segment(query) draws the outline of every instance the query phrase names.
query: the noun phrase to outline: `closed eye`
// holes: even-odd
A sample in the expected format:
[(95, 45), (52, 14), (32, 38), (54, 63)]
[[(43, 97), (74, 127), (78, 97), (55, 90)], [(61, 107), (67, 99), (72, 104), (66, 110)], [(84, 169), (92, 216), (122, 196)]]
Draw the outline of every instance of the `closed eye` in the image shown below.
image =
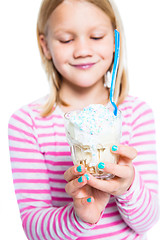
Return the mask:
[(103, 39), (103, 36), (99, 37), (91, 37), (91, 39), (95, 40), (99, 40)]
[(69, 40), (60, 40), (61, 43), (66, 44), (72, 42), (70, 41), (74, 41), (71, 39)]

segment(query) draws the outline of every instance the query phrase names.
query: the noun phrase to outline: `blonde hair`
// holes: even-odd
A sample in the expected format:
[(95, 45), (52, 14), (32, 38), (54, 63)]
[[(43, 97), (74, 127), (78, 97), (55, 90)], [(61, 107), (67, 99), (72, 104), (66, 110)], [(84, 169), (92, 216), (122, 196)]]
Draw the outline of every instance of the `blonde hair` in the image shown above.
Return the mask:
[[(40, 36), (42, 33), (45, 37), (47, 33), (47, 23), (50, 16), (57, 6), (61, 4), (65, 0), (43, 0), (40, 9), (37, 24), (37, 36), (38, 44), (43, 65), (48, 76), (50, 87), (50, 93), (46, 103), (43, 107), (41, 113), (42, 117), (46, 117), (54, 111), (54, 107), (55, 103), (59, 102), (64, 105), (66, 105), (63, 100), (59, 98), (59, 92), (61, 84), (61, 75), (57, 71), (52, 60), (48, 60), (45, 56), (43, 52), (42, 48), (40, 44)], [(114, 101), (119, 105), (124, 99), (128, 93), (128, 81), (126, 64), (125, 59), (125, 47), (124, 43), (125, 41), (124, 37), (124, 33), (121, 19), (119, 13), (115, 4), (113, 0), (84, 0), (91, 3), (95, 5), (104, 11), (110, 19), (113, 27), (113, 29), (117, 29), (120, 33), (120, 56), (119, 65), (118, 69), (114, 95)]]

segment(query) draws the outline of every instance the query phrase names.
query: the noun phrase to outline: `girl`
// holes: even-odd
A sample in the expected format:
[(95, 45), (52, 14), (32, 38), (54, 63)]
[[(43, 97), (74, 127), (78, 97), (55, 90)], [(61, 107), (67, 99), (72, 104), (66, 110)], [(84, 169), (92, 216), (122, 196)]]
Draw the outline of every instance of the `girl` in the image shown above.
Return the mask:
[[(128, 96), (128, 85), (124, 57), (124, 42), (121, 21), (113, 1), (103, 0), (43, 0), (38, 19), (37, 28), (37, 36), (42, 60), (50, 82), (51, 90), (50, 95), (23, 107), (12, 116), (9, 123), (9, 131), (10, 151), (14, 184), (24, 230), (28, 239), (39, 239), (43, 240), (60, 239), (146, 239), (146, 233), (158, 219), (157, 167), (155, 155), (155, 132), (152, 111), (145, 103), (134, 97)], [(118, 164), (100, 164), (104, 172), (115, 174), (114, 178), (108, 181), (98, 180), (84, 170), (84, 166), (73, 166), (68, 143), (66, 141), (64, 126), (64, 112), (84, 107), (92, 103), (107, 104), (109, 100), (108, 76), (112, 69), (114, 58), (114, 32), (115, 28), (120, 32), (121, 40), (121, 52), (115, 91), (115, 100), (123, 114), (122, 140), (119, 146), (112, 146), (111, 152), (120, 156)]]

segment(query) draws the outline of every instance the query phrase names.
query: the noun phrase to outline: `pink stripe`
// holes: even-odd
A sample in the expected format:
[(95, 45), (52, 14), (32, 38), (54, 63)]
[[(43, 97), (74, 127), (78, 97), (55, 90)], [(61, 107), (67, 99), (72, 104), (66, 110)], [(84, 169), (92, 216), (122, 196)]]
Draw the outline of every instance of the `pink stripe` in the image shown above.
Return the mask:
[(84, 239), (89, 240), (104, 238), (107, 237), (105, 238), (109, 237), (119, 235), (124, 232), (125, 232), (130, 229), (128, 226), (120, 230), (109, 233), (101, 234), (98, 235), (98, 234), (95, 236), (90, 236), (92, 237), (86, 236), (88, 237), (81, 237), (77, 239), (79, 240), (86, 240)]
[(126, 131), (124, 132), (122, 132), (122, 136), (126, 136), (130, 135), (130, 132)]
[(147, 110), (142, 113), (132, 122), (132, 127), (141, 117), (145, 117), (144, 116), (149, 114), (153, 112), (152, 111), (150, 108), (149, 110)]
[(32, 239), (34, 239), (32, 231), (33, 221), (35, 217), (40, 210), (39, 210), (35, 212), (31, 218), (29, 226), (29, 229)]
[(60, 192), (66, 193), (65, 189), (63, 188), (55, 188), (51, 187), (51, 191)]
[[(143, 205), (144, 205), (146, 198), (146, 192), (145, 195), (143, 198), (143, 202), (142, 202), (141, 206), (137, 207), (139, 208), (129, 209), (125, 210), (126, 213), (132, 215), (132, 216), (138, 212), (139, 212)], [(142, 198), (142, 197), (144, 189), (144, 184), (143, 186), (143, 190), (142, 188), (139, 197), (138, 195), (137, 202)]]
[(24, 198), (26, 199), (21, 199), (17, 200), (18, 204), (22, 203), (26, 203), (35, 202), (36, 203), (37, 202), (41, 202), (47, 204), (51, 206), (51, 201), (49, 200), (41, 200), (29, 198)]
[(120, 107), (120, 110), (123, 111), (131, 110), (132, 108), (132, 106), (127, 106), (125, 107)]
[(53, 132), (55, 133), (50, 133), (38, 134), (39, 139), (40, 138), (42, 137), (46, 137), (59, 136), (67, 136), (65, 135), (67, 134), (63, 133)]
[[(70, 234), (71, 235), (75, 236), (76, 237), (77, 237), (77, 233), (76, 235), (73, 231), (70, 231), (72, 230), (68, 228), (68, 220), (67, 216), (68, 212), (66, 211), (64, 215), (64, 219), (63, 217), (65, 225), (65, 226), (68, 231)], [(79, 230), (79, 229), (77, 231), (81, 232)]]
[(48, 221), (47, 222), (47, 228), (46, 228), (49, 235), (51, 239), (53, 239), (51, 235), (50, 229), (51, 223), (51, 217), (53, 217), (53, 213), (54, 213), (52, 208)]
[(27, 227), (27, 222), (28, 218), (31, 213), (26, 214), (25, 212), (25, 215), (22, 221), (22, 225), (28, 239), (29, 239)]
[(158, 175), (158, 172), (155, 170), (147, 170), (143, 171), (139, 171), (141, 175), (142, 173), (142, 175), (145, 174), (153, 174)]
[(101, 225), (98, 225), (93, 228), (96, 229), (98, 229), (96, 230), (101, 229), (111, 227), (122, 224), (123, 223), (125, 222), (121, 219), (120, 220), (114, 221), (113, 222)]
[(146, 104), (144, 103), (146, 102), (142, 102), (138, 104), (133, 110), (134, 113), (136, 110)]
[(158, 181), (156, 180), (145, 180), (145, 183), (157, 184), (158, 186)]
[(24, 114), (28, 116), (30, 119), (31, 117), (28, 112), (21, 108), (20, 111)]
[(34, 135), (25, 131), (21, 129), (11, 125), (11, 124), (8, 125), (9, 129), (11, 129), (17, 131), (18, 133), (22, 133), (26, 135), (35, 139), (37, 143), (37, 140)]
[(40, 184), (38, 183), (43, 184), (48, 184), (49, 183), (48, 179), (15, 179), (12, 181), (16, 184), (17, 183), (33, 183)]
[(63, 171), (54, 171), (48, 170), (49, 175), (50, 174), (53, 174), (64, 175), (65, 170)]
[(33, 126), (25, 121), (21, 118), (18, 116), (14, 114), (13, 113), (12, 118), (24, 124), (28, 127), (33, 128)]
[(44, 164), (45, 162), (45, 160), (41, 159), (43, 160), (39, 159), (27, 159), (29, 158), (25, 159), (26, 158), (22, 159), (24, 158), (11, 158), (11, 162), (15, 162), (26, 163), (39, 163)]
[(143, 165), (145, 164), (146, 165), (152, 164), (151, 165), (153, 164), (156, 165), (157, 163), (158, 162), (154, 160), (152, 161), (144, 161), (134, 162), (132, 163), (136, 166)]
[(48, 171), (49, 170), (43, 169), (27, 169), (13, 168), (12, 171), (14, 173), (46, 173), (47, 175)]
[(42, 219), (41, 226), (41, 232), (44, 239), (46, 238), (45, 232), (44, 231), (44, 227), (46, 232), (46, 228), (44, 223), (45, 221), (45, 219), (48, 214), (51, 210), (48, 210), (50, 211), (46, 212)]
[[(153, 211), (149, 219), (148, 219), (146, 224), (145, 225), (145, 232), (151, 228), (151, 227), (159, 217), (159, 211), (158, 210), (156, 211), (157, 210)], [(138, 229), (142, 229), (141, 233), (142, 232), (144, 232), (144, 226), (142, 225), (143, 226), (138, 228)]]
[(126, 118), (124, 119), (129, 118), (133, 115), (129, 114), (127, 114), (122, 117)]
[(116, 212), (106, 213), (107, 214), (104, 213), (102, 217), (103, 218), (108, 218), (113, 217), (119, 215), (119, 211), (114, 211)]
[(53, 146), (68, 146), (70, 145), (66, 142), (47, 142), (49, 143), (45, 143), (39, 144), (40, 147), (44, 147)]
[(58, 162), (47, 160), (44, 162), (47, 164), (49, 164), (53, 166), (73, 166), (73, 162), (69, 161), (65, 161), (67, 162), (63, 161)]
[(130, 146), (138, 146), (143, 145), (156, 144), (156, 141), (152, 140), (154, 141), (145, 141), (133, 143), (130, 144)]
[(20, 209), (20, 213), (26, 212), (27, 211), (28, 213), (28, 210), (30, 211), (29, 214), (32, 212), (30, 210), (33, 210), (34, 209), (33, 206), (28, 206), (24, 208), (22, 208)]
[(9, 147), (10, 151), (24, 152), (29, 153), (39, 153), (39, 151), (35, 149), (31, 149), (19, 148), (13, 147)]
[(37, 128), (42, 129), (52, 128), (57, 127), (64, 128), (64, 124), (53, 123), (52, 125), (43, 125), (45, 126), (41, 125), (36, 125)]
[(36, 120), (43, 121), (48, 121), (54, 119), (52, 118), (62, 119), (62, 116), (60, 115), (56, 115), (54, 114), (48, 117), (43, 118), (41, 117), (35, 117)]
[(112, 203), (108, 203), (106, 207), (110, 209), (112, 207), (117, 207), (117, 204), (114, 202), (110, 202)]
[(65, 240), (63, 239), (59, 236), (57, 232), (56, 221), (56, 217), (58, 213), (58, 211), (57, 211), (54, 216), (53, 226), (54, 232), (55, 230), (56, 238), (59, 240)]
[(49, 180), (50, 182), (59, 183), (66, 183), (64, 184), (68, 183), (63, 179), (57, 179), (53, 178), (55, 179), (51, 178)]
[[(144, 216), (142, 219), (140, 219), (140, 220), (135, 222), (135, 224), (143, 223), (141, 224), (143, 225), (144, 224), (143, 221), (146, 220), (145, 223), (147, 221), (147, 217), (150, 212), (150, 211), (152, 207), (152, 205), (150, 205), (151, 198), (149, 198), (149, 201), (146, 207), (145, 208), (139, 215), (132, 219), (133, 221), (140, 218), (141, 216)], [(147, 211), (147, 214), (145, 216), (144, 215), (144, 213), (146, 213)]]
[(38, 231), (38, 225), (39, 217), (38, 217), (35, 224), (35, 229), (34, 227), (36, 235), (36, 237), (39, 239), (37, 240), (42, 240), (40, 239), (37, 229)]
[(63, 198), (65, 197), (58, 197), (52, 196), (52, 201), (56, 201), (65, 202), (72, 202), (73, 201), (71, 197), (66, 198), (68, 197)]
[(11, 136), (8, 136), (9, 140), (20, 142), (32, 144), (33, 144), (35, 143), (27, 139), (24, 139)]
[(45, 153), (46, 157), (47, 155), (60, 156), (71, 156), (71, 152), (49, 152), (49, 151)]
[(126, 122), (122, 122), (122, 126), (129, 126), (130, 128), (131, 124), (131, 123)]
[(153, 134), (154, 135), (155, 134), (155, 130), (150, 130), (152, 131), (148, 131), (134, 134), (133, 137), (136, 137), (148, 135), (152, 135)]
[[(69, 221), (72, 226), (72, 228), (79, 232), (81, 232), (77, 227), (76, 225), (77, 224), (79, 227), (84, 229), (77, 220), (77, 218), (75, 216), (73, 209), (73, 207), (72, 207), (69, 213)], [(76, 222), (76, 224), (73, 222), (73, 218), (75, 222)]]
[[(63, 207), (59, 213), (58, 216), (58, 221), (61, 232), (62, 232), (66, 239), (68, 239), (68, 237), (64, 232), (62, 228), (62, 214), (63, 214), (66, 207)], [(63, 216), (63, 222), (65, 220)]]
[(150, 151), (152, 150), (148, 151), (138, 151), (138, 155), (151, 155), (149, 154), (154, 155), (156, 154), (156, 151)]
[(153, 192), (154, 194), (158, 194), (158, 190), (150, 189), (150, 192)]
[(64, 174), (65, 171), (54, 171), (43, 169), (19, 169), (13, 168), (12, 171), (14, 173), (40, 173), (49, 174), (47, 173), (54, 174), (60, 174), (58, 175), (63, 174)]
[[(147, 125), (154, 124), (154, 120), (153, 119), (148, 121), (147, 121), (137, 125), (133, 128), (134, 131), (139, 128), (142, 127), (146, 126)], [(149, 126), (148, 125), (148, 127), (149, 127)]]

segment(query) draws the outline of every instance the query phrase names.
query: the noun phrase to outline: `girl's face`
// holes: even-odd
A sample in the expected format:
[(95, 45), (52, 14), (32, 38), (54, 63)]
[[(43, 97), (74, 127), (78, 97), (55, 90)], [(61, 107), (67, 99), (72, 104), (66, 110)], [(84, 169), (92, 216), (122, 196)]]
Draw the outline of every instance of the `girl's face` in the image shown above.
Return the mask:
[(51, 15), (48, 21), (48, 32), (46, 38), (41, 37), (41, 41), (44, 52), (47, 58), (52, 59), (55, 66), (58, 71), (62, 76), (63, 81), (71, 85), (69, 86), (83, 87), (90, 87), (94, 85), (103, 83), (103, 77), (109, 68), (113, 60), (114, 44), (114, 33), (110, 19), (100, 8), (90, 3), (85, 1), (66, 0), (56, 8)]

